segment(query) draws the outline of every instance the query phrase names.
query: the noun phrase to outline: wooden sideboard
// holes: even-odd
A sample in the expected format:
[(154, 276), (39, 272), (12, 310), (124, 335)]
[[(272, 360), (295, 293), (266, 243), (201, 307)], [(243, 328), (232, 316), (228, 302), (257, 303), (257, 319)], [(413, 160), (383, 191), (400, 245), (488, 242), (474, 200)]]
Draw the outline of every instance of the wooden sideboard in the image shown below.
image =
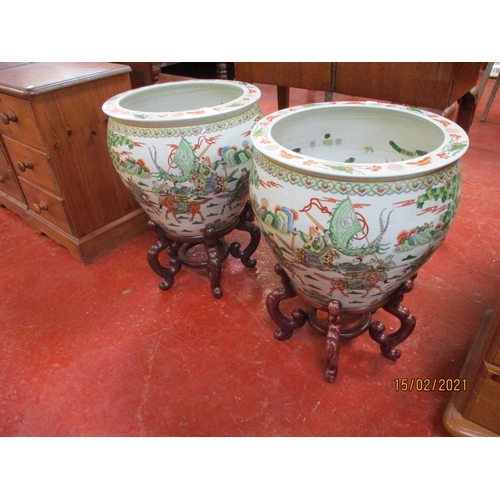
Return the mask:
[(456, 436), (500, 436), (500, 307), (495, 311), (489, 311), (485, 314), (483, 322), (466, 359), (459, 377), (460, 380), (465, 380), (467, 385), (465, 391), (453, 393), (444, 415), (443, 422), (449, 433)]
[(106, 63), (1, 63), (0, 69), (0, 204), (18, 215), (36, 231), (46, 235), (68, 249), (80, 262), (86, 263), (99, 257), (146, 230), (148, 217), (125, 187), (113, 167), (107, 148), (107, 118), (100, 108), (107, 99), (131, 88), (128, 66)]
[(278, 106), (281, 110), (289, 105), (289, 88), (294, 87), (387, 101), (443, 111), (458, 101), (458, 115), (456, 121), (467, 131), (471, 125), (475, 110), (475, 97), (470, 91), (475, 87), (478, 79), (481, 63), (427, 62), (400, 63), (396, 62), (356, 63), (348, 62), (292, 63), (272, 63), (235, 63), (235, 80), (274, 85), (278, 86)]

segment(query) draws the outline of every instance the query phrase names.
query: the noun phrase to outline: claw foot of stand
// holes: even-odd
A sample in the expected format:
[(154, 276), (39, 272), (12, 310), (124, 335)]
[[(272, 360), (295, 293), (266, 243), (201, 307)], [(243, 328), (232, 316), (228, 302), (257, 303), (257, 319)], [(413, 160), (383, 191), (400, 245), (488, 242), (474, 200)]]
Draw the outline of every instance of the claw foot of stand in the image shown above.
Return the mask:
[(401, 350), (394, 348), (407, 339), (414, 329), (416, 324), (416, 318), (405, 306), (401, 305), (404, 295), (413, 289), (416, 276), (415, 274), (400, 287), (382, 308), (400, 320), (400, 327), (396, 332), (389, 334), (385, 334), (385, 325), (379, 321), (373, 322), (369, 328), (369, 334), (373, 340), (379, 343), (382, 355), (388, 359), (393, 360), (397, 360), (401, 355)]
[(295, 329), (299, 328), (305, 324), (307, 317), (306, 312), (301, 309), (293, 309), (291, 318), (286, 317), (280, 310), (280, 303), (285, 300), (295, 297), (296, 295), (291, 285), (289, 278), (278, 263), (275, 267), (275, 272), (281, 277), (282, 287), (275, 290), (268, 295), (266, 303), (267, 308), (270, 315), (280, 329), (276, 330), (274, 335), (277, 340), (286, 340), (290, 338)]
[(232, 256), (241, 260), (244, 266), (250, 268), (255, 267), (257, 260), (251, 257), (257, 248), (259, 244), (261, 236), (261, 233), (258, 227), (253, 223), (254, 217), (250, 202), (248, 201), (245, 206), (244, 210), (240, 216), (236, 229), (250, 233), (250, 242), (246, 248), (240, 251), (241, 244), (238, 242), (233, 242), (230, 246), (230, 251)]
[[(175, 275), (180, 271), (182, 264), (181, 260), (177, 256), (180, 245), (180, 243), (169, 240), (161, 228), (152, 221), (149, 221), (149, 227), (155, 230), (158, 240), (149, 250), (147, 254), (147, 259), (150, 266), (157, 274), (166, 280), (157, 284), (161, 290), (169, 290), (173, 284)], [(159, 260), (159, 255), (165, 250), (169, 256), (169, 266), (163, 266)]]

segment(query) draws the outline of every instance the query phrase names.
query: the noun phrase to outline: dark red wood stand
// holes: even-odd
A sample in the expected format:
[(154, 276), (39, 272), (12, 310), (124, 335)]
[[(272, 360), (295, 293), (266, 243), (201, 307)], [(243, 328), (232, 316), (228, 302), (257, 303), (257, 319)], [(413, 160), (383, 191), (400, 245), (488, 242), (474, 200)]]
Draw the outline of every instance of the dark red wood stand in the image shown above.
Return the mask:
[[(416, 274), (405, 282), (388, 298), (383, 301), (368, 308), (343, 309), (340, 301), (332, 300), (327, 307), (319, 309), (328, 313), (328, 321), (323, 321), (317, 316), (318, 309), (310, 305), (307, 307), (307, 311), (298, 308), (293, 310), (290, 317), (285, 316), (280, 309), (280, 302), (300, 295), (295, 291), (293, 285), (281, 266), (277, 264), (274, 271), (281, 277), (282, 286), (276, 289), (267, 296), (267, 306), (268, 312), (280, 329), (275, 331), (275, 339), (280, 340), (288, 340), (295, 330), (303, 326), (307, 321), (313, 329), (326, 337), (326, 366), (323, 378), (328, 382), (334, 382), (337, 376), (340, 347), (340, 339), (352, 339), (357, 337), (368, 330), (371, 338), (379, 344), (383, 356), (391, 360), (397, 360), (401, 355), (400, 350), (395, 347), (406, 340), (413, 331), (416, 323), (416, 319), (407, 308), (401, 305), (404, 295), (412, 290)], [(399, 329), (393, 333), (385, 333), (385, 325), (379, 321), (372, 321), (372, 314), (381, 307), (398, 319), (401, 324)]]
[[(217, 230), (213, 224), (207, 224), (202, 235), (198, 237), (181, 237), (168, 234), (153, 221), (149, 222), (150, 227), (155, 230), (159, 240), (149, 250), (147, 256), (150, 267), (166, 281), (159, 282), (159, 288), (166, 291), (172, 287), (175, 275), (180, 271), (182, 265), (192, 268), (205, 269), (208, 274), (213, 296), (218, 299), (223, 295), (221, 285), (222, 263), (227, 257), (230, 252), (233, 257), (240, 259), (244, 266), (250, 268), (256, 266), (256, 259), (251, 258), (260, 241), (261, 233), (257, 226), (253, 224), (254, 216), (249, 201), (238, 219), (231, 225), (221, 230)], [(235, 229), (250, 233), (250, 241), (247, 247), (241, 251), (241, 244), (235, 241), (229, 246), (224, 237)], [(168, 265), (162, 265), (159, 260), (159, 256), (165, 250), (169, 256)]]

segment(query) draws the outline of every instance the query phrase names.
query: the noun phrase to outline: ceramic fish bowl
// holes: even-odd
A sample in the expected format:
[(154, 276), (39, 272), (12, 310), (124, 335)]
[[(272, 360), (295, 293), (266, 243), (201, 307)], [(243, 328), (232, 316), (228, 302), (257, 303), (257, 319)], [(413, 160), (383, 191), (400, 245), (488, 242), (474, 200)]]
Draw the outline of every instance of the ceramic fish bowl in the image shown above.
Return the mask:
[[(166, 280), (158, 284), (165, 291), (172, 286), (174, 277), (183, 265), (207, 270), (214, 297), (221, 298), (221, 263), (230, 253), (240, 259), (246, 267), (253, 267), (257, 261), (250, 257), (257, 247), (261, 233), (253, 223), (253, 214), (248, 201), (249, 175), (251, 168), (252, 149), (249, 135), (253, 126), (261, 117), (258, 105), (261, 90), (250, 84), (224, 80), (190, 80), (142, 87), (118, 95), (105, 102), (102, 110), (109, 116), (107, 143), (112, 162), (119, 176), (151, 219), (149, 225), (157, 232), (158, 242), (148, 251), (148, 261), (153, 270)], [(238, 242), (232, 242), (230, 249), (223, 237), (234, 229), (250, 232), (251, 243), (242, 251)], [(169, 255), (167, 266), (160, 262), (159, 255), (165, 251)], [(202, 248), (201, 257), (196, 254), (195, 247)]]
[(250, 183), (252, 205), (262, 233), (299, 294), (317, 306), (325, 306), (333, 299), (339, 300), (345, 308), (373, 307), (383, 300), (422, 265), (442, 242), (456, 214), (460, 193), (460, 158), (468, 148), (468, 136), (458, 125), (433, 113), (412, 108), (378, 103), (355, 103), (335, 102), (301, 106), (280, 111), (263, 118), (254, 128), (251, 137), (255, 148)]
[(109, 116), (108, 129), (108, 148), (115, 168), (122, 180), (151, 219), (169, 235), (187, 238), (200, 236), (207, 224), (213, 224), (218, 231), (233, 223), (243, 210), (248, 194), (248, 181), (252, 155), (249, 135), (252, 127), (261, 117), (258, 105), (260, 90), (253, 85), (225, 80), (194, 80), (153, 85), (132, 90), (113, 97), (103, 105), (103, 111)]
[[(381, 344), (382, 354), (391, 359), (397, 359), (401, 353), (393, 347), (408, 336), (416, 325), (413, 315), (399, 306), (403, 294), (413, 287), (412, 278), (443, 241), (456, 215), (460, 194), (460, 159), (468, 147), (468, 136), (458, 125), (434, 113), (400, 105), (360, 102), (333, 102), (300, 106), (279, 111), (265, 117), (256, 124), (250, 137), (254, 146), (253, 166), (250, 176), (250, 198), (257, 222), (278, 263), (277, 270), (286, 286), (269, 295), (267, 303), (269, 312), (281, 328), (274, 334), (282, 341), (307, 319), (321, 334), (337, 336), (336, 347), (326, 353), (330, 361), (337, 356), (339, 332), (351, 339), (369, 328), (371, 336)], [(390, 340), (381, 323), (371, 323), (371, 313), (384, 306), (402, 321), (403, 327)], [(279, 301), (297, 295), (308, 304), (308, 313), (296, 309), (290, 319), (279, 312)], [(341, 312), (360, 314), (360, 322), (351, 332), (340, 327)], [(336, 362), (332, 361), (324, 375), (329, 382), (336, 377)], [(316, 310), (328, 311), (328, 323), (320, 325)]]

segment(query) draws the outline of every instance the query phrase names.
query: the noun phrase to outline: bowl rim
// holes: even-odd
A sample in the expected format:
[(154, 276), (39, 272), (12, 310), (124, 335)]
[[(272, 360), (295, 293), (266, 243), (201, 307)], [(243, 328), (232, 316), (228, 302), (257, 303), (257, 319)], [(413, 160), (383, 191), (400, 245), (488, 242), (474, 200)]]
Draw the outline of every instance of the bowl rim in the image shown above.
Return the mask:
[[(102, 106), (103, 112), (113, 119), (124, 122), (150, 126), (154, 124), (160, 126), (171, 126), (177, 122), (190, 123), (196, 123), (202, 121), (212, 121), (221, 119), (236, 112), (240, 113), (254, 105), (262, 95), (259, 88), (249, 83), (231, 80), (212, 79), (198, 80), (193, 79), (155, 84), (129, 90), (121, 93), (107, 100)], [(121, 105), (122, 100), (129, 96), (153, 91), (157, 92), (162, 88), (190, 87), (199, 85), (208, 87), (219, 86), (236, 87), (242, 91), (241, 95), (237, 98), (217, 106), (185, 110), (181, 111), (143, 112), (126, 108)]]
[[(414, 177), (437, 171), (454, 163), (466, 152), (469, 146), (469, 139), (467, 133), (457, 124), (451, 120), (430, 111), (404, 105), (370, 101), (334, 101), (301, 105), (283, 109), (265, 116), (254, 125), (251, 134), (252, 143), (257, 152), (255, 156), (257, 162), (259, 154), (266, 159), (285, 168), (305, 174), (334, 179), (338, 178), (343, 179), (384, 180)], [(389, 110), (416, 116), (422, 120), (430, 122), (441, 130), (444, 136), (441, 145), (436, 149), (422, 156), (399, 161), (368, 163), (357, 162), (349, 163), (325, 160), (306, 155), (289, 149), (278, 143), (273, 137), (273, 128), (283, 120), (292, 115), (313, 111), (322, 108), (364, 108)]]

